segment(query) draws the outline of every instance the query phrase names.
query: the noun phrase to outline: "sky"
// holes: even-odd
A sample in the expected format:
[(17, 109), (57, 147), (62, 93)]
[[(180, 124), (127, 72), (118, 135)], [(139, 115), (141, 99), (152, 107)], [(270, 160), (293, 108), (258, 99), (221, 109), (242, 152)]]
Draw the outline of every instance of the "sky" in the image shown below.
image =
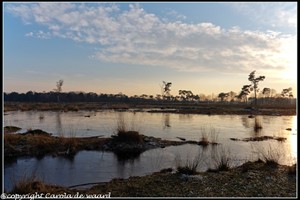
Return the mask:
[(53, 90), (60, 79), (64, 80), (62, 88), (63, 92), (78, 91), (113, 94), (123, 93), (129, 96), (146, 94), (153, 95), (161, 94), (161, 87), (163, 81), (172, 83), (170, 94), (176, 96), (179, 90), (190, 90), (195, 94), (216, 95), (220, 93), (233, 91), (239, 93), (243, 85), (250, 84), (248, 77), (251, 72), (256, 70), (255, 76), (266, 76), (265, 80), (258, 85), (261, 90), (265, 87), (275, 89), (277, 93), (281, 93), (282, 89), (292, 87), (294, 96), (297, 95), (297, 2), (279, 2), (270, 3), (254, 2), (248, 3), (242, 2), (236, 3), (204, 2), (120, 2), (96, 3), (92, 2), (36, 3), (13, 3), (5, 2), (3, 7), (3, 92), (48, 92)]

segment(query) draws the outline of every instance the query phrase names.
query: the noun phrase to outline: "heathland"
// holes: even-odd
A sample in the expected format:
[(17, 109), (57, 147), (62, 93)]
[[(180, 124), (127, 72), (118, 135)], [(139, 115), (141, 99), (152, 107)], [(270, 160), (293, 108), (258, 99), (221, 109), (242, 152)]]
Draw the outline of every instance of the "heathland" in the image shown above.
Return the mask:
[[(278, 159), (270, 152), (254, 162), (248, 162), (238, 167), (231, 168), (228, 157), (224, 151), (217, 161), (216, 167), (205, 172), (200, 172), (196, 170), (198, 164), (196, 159), (194, 163), (186, 163), (173, 169), (167, 169), (145, 176), (126, 179), (114, 179), (108, 183), (104, 183), (85, 189), (75, 189), (46, 184), (34, 175), (25, 177), (15, 184), (13, 190), (9, 193), (26, 194), (30, 193), (75, 194), (106, 194), (110, 192), (111, 197), (296, 197), (297, 168), (295, 164), (291, 166), (278, 165)], [(192, 144), (199, 145), (218, 145), (218, 143), (208, 141), (206, 137), (201, 141), (169, 141), (143, 135), (138, 132), (124, 129), (121, 124), (117, 129), (117, 134), (109, 138), (91, 137), (87, 138), (67, 137), (55, 137), (42, 130), (30, 130), (22, 134), (15, 134), (19, 127), (4, 127), (4, 153), (5, 159), (17, 158), (21, 156), (43, 156), (49, 154), (55, 156), (74, 156), (78, 151), (85, 150), (111, 151), (125, 157), (140, 153), (152, 148), (162, 148), (172, 145)], [(167, 103), (152, 104), (136, 103), (28, 103), (4, 102), (4, 113), (17, 110), (26, 111), (30, 110), (53, 111), (70, 111), (114, 109), (120, 111), (131, 109), (138, 111), (143, 109), (149, 112), (167, 112), (171, 113), (217, 115), (227, 114), (256, 115), (296, 115), (296, 105), (261, 105), (255, 106), (247, 104), (214, 103), (179, 103), (175, 104)]]

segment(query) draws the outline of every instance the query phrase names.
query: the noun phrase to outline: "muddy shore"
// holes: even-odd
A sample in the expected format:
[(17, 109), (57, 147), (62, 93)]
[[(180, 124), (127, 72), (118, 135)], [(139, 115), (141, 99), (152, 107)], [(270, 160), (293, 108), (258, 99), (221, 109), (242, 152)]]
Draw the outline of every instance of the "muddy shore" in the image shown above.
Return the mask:
[(273, 166), (268, 165), (260, 161), (248, 162), (241, 166), (224, 171), (216, 172), (200, 172), (195, 175), (189, 175), (181, 174), (175, 171), (166, 170), (149, 175), (138, 177), (131, 177), (128, 179), (114, 179), (107, 183), (102, 183), (87, 189), (72, 189), (55, 185), (49, 185), (37, 180), (33, 180), (30, 182), (24, 182), (14, 189), (11, 193), (24, 194), (46, 193), (68, 195), (73, 195), (78, 194), (85, 195), (108, 195), (111, 197), (293, 197), (297, 197), (296, 188), (296, 165), (292, 166), (283, 166), (279, 165)]
[(4, 127), (4, 159), (15, 159), (19, 157), (26, 156), (42, 157), (47, 155), (58, 156), (74, 157), (78, 151), (85, 150), (109, 151), (114, 153), (121, 159), (131, 158), (136, 156), (145, 151), (156, 148), (164, 148), (168, 146), (174, 146), (186, 144), (205, 145), (217, 145), (217, 143), (206, 141), (207, 142), (199, 141), (171, 141), (144, 135), (137, 133), (140, 138), (140, 142), (122, 141), (116, 140), (116, 135), (112, 135), (111, 137), (104, 138), (96, 136), (90, 137), (64, 137), (52, 136), (52, 134), (39, 129), (33, 130), (29, 130), (25, 133), (14, 133), (21, 128), (12, 126)]

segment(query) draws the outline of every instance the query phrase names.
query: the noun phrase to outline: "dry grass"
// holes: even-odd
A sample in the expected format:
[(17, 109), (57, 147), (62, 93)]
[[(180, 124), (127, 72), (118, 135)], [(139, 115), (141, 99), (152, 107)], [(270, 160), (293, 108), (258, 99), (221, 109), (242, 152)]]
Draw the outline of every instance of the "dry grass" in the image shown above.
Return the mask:
[(9, 157), (10, 156), (19, 156), (24, 155), (39, 156), (43, 156), (47, 154), (57, 155), (58, 154), (62, 154), (67, 156), (69, 155), (73, 155), (80, 150), (87, 149), (100, 149), (102, 144), (108, 139), (102, 138), (92, 137), (88, 138), (64, 137), (55, 137), (44, 134), (29, 134), (25, 135), (19, 134), (4, 134), (4, 155)]
[(35, 193), (43, 194), (41, 193), (47, 194), (45, 193), (54, 194), (62, 194), (66, 193), (70, 194), (74, 194), (78, 191), (76, 190), (70, 190), (67, 188), (54, 185), (49, 185), (44, 183), (44, 181), (39, 178), (34, 172), (28, 175), (25, 171), (24, 173), (18, 180), (14, 180), (13, 183), (13, 189), (9, 192), (7, 193), (14, 194), (37, 194)]
[(186, 156), (185, 162), (184, 160), (183, 162), (180, 155), (176, 155), (175, 159), (176, 167), (178, 173), (183, 174), (192, 175), (197, 174), (197, 169), (203, 159), (203, 151), (200, 151), (200, 147), (199, 150), (196, 155), (192, 158), (189, 157), (191, 156)]
[(20, 127), (12, 126), (5, 126), (4, 129), (4, 133), (14, 133), (22, 129)]
[(17, 180), (19, 181), (13, 181), (14, 183), (11, 193), (20, 194), (34, 193), (34, 192), (43, 188), (44, 188), (44, 184), (41, 181), (37, 176), (36, 173), (27, 174), (25, 171), (24, 174)]
[(215, 127), (210, 127), (209, 133), (210, 137), (211, 144), (218, 144), (218, 141), (219, 131), (214, 128)]
[(218, 148), (212, 148), (211, 155), (211, 156), (213, 163), (214, 168), (212, 169), (209, 168), (208, 171), (213, 172), (226, 171), (230, 169), (231, 167), (232, 158), (231, 157), (231, 153), (228, 147), (220, 147)]
[(281, 159), (286, 156), (285, 153), (285, 151), (277, 147), (277, 148), (273, 146), (270, 144), (266, 145), (257, 145), (256, 147), (258, 158), (259, 159), (266, 163), (267, 165), (276, 167), (277, 166), (278, 166)]
[[(212, 144), (214, 145), (219, 143), (217, 143), (218, 139), (218, 135), (219, 133), (214, 127), (210, 126), (209, 129), (206, 127), (201, 127), (200, 132), (201, 130), (201, 137), (199, 143), (200, 145), (207, 146), (208, 144)], [(209, 140), (210, 137), (210, 142)]]
[(200, 132), (201, 130), (201, 137), (199, 143), (200, 145), (207, 146), (209, 143), (208, 139), (209, 133), (208, 133), (206, 128), (205, 127), (201, 127)]
[(117, 121), (116, 135), (113, 135), (113, 140), (117, 142), (131, 143), (138, 144), (142, 143), (143, 141), (143, 136), (140, 134), (139, 133), (135, 122), (132, 118), (131, 123), (130, 127), (128, 124), (128, 123), (125, 122), (124, 115), (121, 113), (120, 112)]

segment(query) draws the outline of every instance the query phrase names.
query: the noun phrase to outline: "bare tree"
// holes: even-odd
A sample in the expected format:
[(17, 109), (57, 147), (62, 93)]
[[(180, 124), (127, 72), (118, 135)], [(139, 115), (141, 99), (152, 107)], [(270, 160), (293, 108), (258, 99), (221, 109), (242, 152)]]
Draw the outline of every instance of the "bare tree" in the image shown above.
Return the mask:
[[(56, 87), (58, 88), (53, 89), (55, 92), (60, 93), (62, 90), (62, 86), (64, 81), (62, 79), (60, 80), (56, 83)], [(58, 103), (60, 100), (59, 99), (59, 95), (58, 93), (57, 99)]]
[(52, 89), (56, 92), (59, 92), (59, 94), (62, 90), (62, 86), (64, 81), (63, 80), (59, 80), (56, 84), (56, 87), (58, 88)]

